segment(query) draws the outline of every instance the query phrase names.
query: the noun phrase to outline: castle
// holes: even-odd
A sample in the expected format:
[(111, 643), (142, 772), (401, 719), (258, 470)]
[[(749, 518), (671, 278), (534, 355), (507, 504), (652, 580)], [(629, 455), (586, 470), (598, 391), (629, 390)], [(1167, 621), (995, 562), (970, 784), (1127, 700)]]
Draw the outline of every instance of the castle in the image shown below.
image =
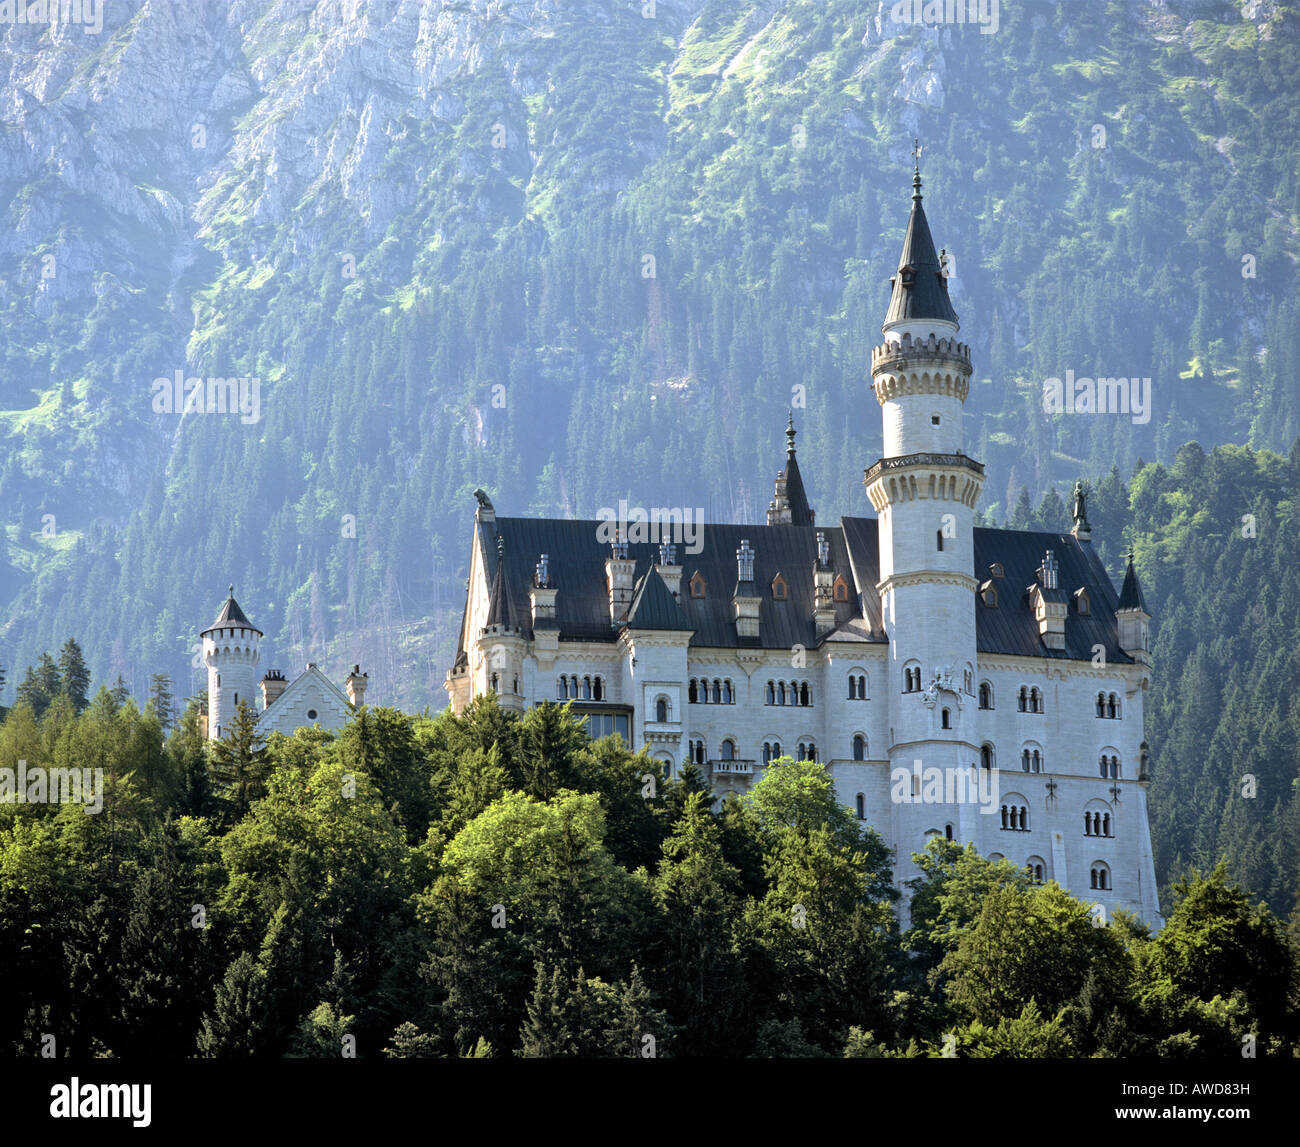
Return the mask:
[(842, 803), (879, 830), (896, 853), (896, 883), (918, 875), (911, 857), (935, 833), (1025, 866), (1037, 882), (1053, 880), (1082, 899), (1161, 925), (1147, 811), (1150, 766), (1143, 731), (1143, 699), (1151, 678), (1149, 618), (1131, 556), (1119, 596), (1091, 545), (1083, 491), (1076, 487), (1073, 530), (1059, 534), (973, 527), (985, 469), (963, 452), (962, 413), (973, 370), (923, 208), (919, 168), (914, 175), (911, 212), (879, 344), (871, 354), (872, 389), (882, 411), (885, 455), (864, 471), (864, 486), (874, 514), (818, 526), (799, 472), (792, 418), (785, 461), (764, 525), (702, 525), (695, 554), (624, 531), (608, 539), (607, 522), (502, 518), (481, 490), (473, 530), (467, 598), (456, 657), (444, 684), (456, 713), (488, 691), (515, 713), (546, 700), (571, 701), (593, 737), (618, 732), (635, 750), (644, 747), (674, 775), (693, 762), (719, 794), (745, 790), (778, 757), (810, 758), (825, 763)]
[(232, 584), (228, 597), (214, 621), (201, 632), (203, 661), (208, 671), (208, 703), (203, 717), (206, 738), (217, 741), (227, 734), (241, 698), (256, 709), (260, 691), (259, 736), (264, 738), (277, 731), (290, 736), (299, 727), (316, 725), (333, 732), (341, 728), (363, 704), (368, 677), (356, 665), (345, 682), (346, 696), (311, 662), (291, 683), (278, 669), (269, 671), (257, 682), (262, 632), (251, 623), (234, 598)]

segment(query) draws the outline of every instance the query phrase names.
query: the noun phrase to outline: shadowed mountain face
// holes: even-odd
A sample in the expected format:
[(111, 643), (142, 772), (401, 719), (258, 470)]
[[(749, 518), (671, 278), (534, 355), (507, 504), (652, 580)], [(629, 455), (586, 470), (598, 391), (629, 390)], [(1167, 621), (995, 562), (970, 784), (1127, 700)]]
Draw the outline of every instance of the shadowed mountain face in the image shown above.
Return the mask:
[[(474, 488), (487, 489), (503, 514), (588, 517), (616, 503), (700, 507), (715, 522), (760, 522), (782, 454), (786, 408), (797, 409), (803, 481), (823, 520), (868, 512), (860, 474), (880, 454), (879, 417), (867, 375), (909, 211), (913, 138), (920, 136), (930, 230), (948, 258), (948, 292), (975, 360), (965, 448), (988, 466), (984, 510), (1001, 522), (1025, 485), (1033, 494), (1173, 454), (1187, 438), (1287, 449), (1300, 428), (1296, 390), (1296, 9), (1283, 4), (1004, 5), (996, 29), (897, 23), (893, 5), (850, 2), (390, 3), (118, 3), (105, 5), (103, 28), (0, 25), (0, 171), (6, 226), (0, 229), (0, 498), (7, 535), (0, 579), (4, 663), (10, 676), (75, 633), (97, 678), (120, 672), (140, 695), (152, 670), (171, 672), (182, 695), (200, 687), (197, 634), (229, 581), (267, 638), (267, 667), (367, 665), (377, 701), (439, 707), (463, 595)], [(1151, 417), (1043, 413), (1042, 382), (1068, 376), (1150, 379)]]

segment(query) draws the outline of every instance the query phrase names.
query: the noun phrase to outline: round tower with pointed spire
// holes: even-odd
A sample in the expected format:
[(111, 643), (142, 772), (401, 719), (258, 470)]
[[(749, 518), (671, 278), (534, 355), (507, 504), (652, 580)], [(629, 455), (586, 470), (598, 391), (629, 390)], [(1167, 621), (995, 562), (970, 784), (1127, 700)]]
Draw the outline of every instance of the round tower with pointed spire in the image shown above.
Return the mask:
[[(872, 386), (883, 414), (884, 456), (865, 472), (865, 488), (878, 517), (880, 592), (885, 631), (890, 643), (889, 693), (892, 768), (914, 776), (914, 768), (965, 771), (979, 760), (973, 689), (976, 657), (973, 515), (983, 484), (983, 466), (963, 454), (962, 412), (971, 373), (969, 348), (958, 340), (958, 321), (924, 211), (918, 158), (914, 171), (911, 212), (879, 346), (872, 351)], [(919, 775), (895, 792), (893, 831), (900, 848), (900, 869), (910, 869), (909, 853), (923, 849), (927, 832), (947, 830), (954, 839), (975, 840), (977, 807), (972, 803), (943, 808), (926, 807)]]
[(208, 670), (208, 739), (218, 740), (228, 732), (238, 704), (242, 700), (254, 707), (260, 649), (259, 645), (262, 634), (248, 619), (234, 598), (231, 584), (228, 596), (216, 618), (201, 634), (203, 658)]

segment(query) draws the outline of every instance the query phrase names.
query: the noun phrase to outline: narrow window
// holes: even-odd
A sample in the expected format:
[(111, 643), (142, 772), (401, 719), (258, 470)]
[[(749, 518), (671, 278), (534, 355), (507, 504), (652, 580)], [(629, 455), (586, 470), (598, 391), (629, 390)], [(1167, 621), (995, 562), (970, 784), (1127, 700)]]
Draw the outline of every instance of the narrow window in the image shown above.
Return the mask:
[(951, 723), (950, 710), (946, 708), (942, 710), (941, 717), (941, 724), (943, 729), (951, 729)]
[(660, 723), (664, 723), (668, 721), (668, 704), (665, 698), (659, 698), (656, 702), (656, 721)]
[(944, 548), (943, 540), (944, 542), (942, 528), (936, 532), (937, 550), (942, 552)]
[(866, 745), (865, 739), (860, 733), (853, 738), (853, 760), (858, 761), (865, 761)]
[(860, 820), (865, 820), (865, 795), (859, 792), (856, 797), (856, 806), (857, 818)]

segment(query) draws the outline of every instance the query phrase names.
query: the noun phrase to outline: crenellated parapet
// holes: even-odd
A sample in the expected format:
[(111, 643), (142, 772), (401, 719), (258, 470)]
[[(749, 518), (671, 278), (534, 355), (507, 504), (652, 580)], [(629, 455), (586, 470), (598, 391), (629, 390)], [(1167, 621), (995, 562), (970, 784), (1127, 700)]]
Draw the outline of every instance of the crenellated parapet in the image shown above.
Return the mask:
[(872, 349), (871, 364), (874, 391), (880, 405), (906, 395), (948, 395), (964, 402), (968, 394), (971, 365), (969, 346), (954, 338), (938, 337), (932, 333), (927, 338), (913, 337), (909, 332)]

